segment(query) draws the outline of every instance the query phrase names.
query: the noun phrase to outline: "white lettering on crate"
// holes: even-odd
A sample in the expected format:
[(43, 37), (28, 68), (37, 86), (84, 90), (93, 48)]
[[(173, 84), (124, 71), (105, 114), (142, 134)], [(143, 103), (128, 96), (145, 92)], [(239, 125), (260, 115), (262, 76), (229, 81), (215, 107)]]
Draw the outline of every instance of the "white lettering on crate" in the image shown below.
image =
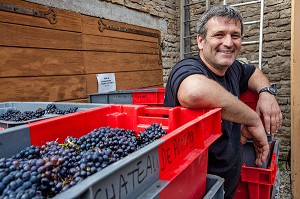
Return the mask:
[(139, 189), (140, 185), (148, 183), (150, 179), (154, 179), (155, 175), (159, 176), (159, 162), (157, 154), (153, 153), (144, 156), (137, 161), (136, 164), (130, 165), (126, 165), (131, 169), (125, 169), (117, 174), (111, 175), (108, 179), (101, 182), (92, 189), (96, 188), (95, 189), (94, 193), (94, 199), (116, 199), (131, 198), (131, 195), (143, 191)]

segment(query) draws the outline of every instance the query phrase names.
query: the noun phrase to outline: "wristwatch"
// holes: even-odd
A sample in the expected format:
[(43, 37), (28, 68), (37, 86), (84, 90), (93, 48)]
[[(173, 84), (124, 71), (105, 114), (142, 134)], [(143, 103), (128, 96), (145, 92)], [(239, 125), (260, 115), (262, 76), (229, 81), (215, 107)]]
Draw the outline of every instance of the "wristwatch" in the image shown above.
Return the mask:
[(262, 93), (263, 92), (268, 92), (273, 95), (276, 95), (277, 91), (277, 89), (276, 84), (272, 84), (271, 87), (265, 87), (260, 90), (258, 94)]

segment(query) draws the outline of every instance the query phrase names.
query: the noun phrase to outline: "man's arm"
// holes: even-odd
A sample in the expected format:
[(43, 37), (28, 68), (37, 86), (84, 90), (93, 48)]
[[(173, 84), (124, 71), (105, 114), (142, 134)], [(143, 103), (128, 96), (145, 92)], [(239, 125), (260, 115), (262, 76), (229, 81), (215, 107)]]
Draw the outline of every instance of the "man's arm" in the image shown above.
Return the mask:
[[(282, 114), (279, 106), (276, 100), (275, 96), (267, 92), (262, 92), (259, 96), (259, 101), (258, 99), (256, 111), (259, 115), (263, 114), (264, 123), (266, 131), (270, 134), (270, 133), (275, 134), (281, 126), (282, 124)], [(256, 69), (252, 76), (250, 78), (248, 84), (249, 89), (254, 91), (258, 93), (260, 89), (264, 88), (265, 87), (270, 87), (270, 83), (268, 79), (266, 77), (259, 69)]]
[(216, 82), (210, 79), (203, 75), (197, 74), (188, 77), (183, 80), (179, 88), (178, 93), (178, 99), (181, 105), (185, 107), (192, 108), (211, 108), (222, 107), (222, 119), (230, 121), (247, 125), (259, 125), (259, 116), (250, 108), (242, 102), (229, 92)]
[(243, 124), (245, 128), (242, 132), (242, 137), (241, 142), (245, 143), (246, 139), (243, 137), (249, 138), (253, 138), (256, 150), (256, 164), (261, 165), (267, 158), (269, 150), (269, 147), (266, 135), (265, 130), (258, 114), (245, 104), (238, 99), (233, 95), (216, 82), (200, 74), (196, 74), (186, 77), (182, 82), (179, 87), (177, 96), (179, 101), (182, 106), (190, 108), (212, 108), (221, 107), (222, 109), (221, 115), (222, 119), (238, 123)]

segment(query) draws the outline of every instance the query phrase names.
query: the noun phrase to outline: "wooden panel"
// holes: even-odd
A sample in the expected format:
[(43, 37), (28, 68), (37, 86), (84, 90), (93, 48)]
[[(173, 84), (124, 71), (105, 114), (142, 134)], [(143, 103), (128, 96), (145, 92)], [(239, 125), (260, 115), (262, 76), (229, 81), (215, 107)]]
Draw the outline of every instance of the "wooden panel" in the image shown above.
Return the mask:
[[(127, 72), (123, 72), (115, 73), (116, 79), (117, 90), (131, 89), (138, 88), (152, 87), (157, 86), (161, 86), (163, 85), (163, 81), (162, 70), (154, 70), (152, 71), (143, 71)], [(88, 94), (97, 93), (98, 86), (97, 83), (96, 75), (94, 74), (89, 74), (91, 75), (87, 75), (87, 90)]]
[[(58, 23), (52, 24), (45, 18), (36, 17), (20, 14), (10, 12), (0, 11), (0, 21), (3, 22), (33, 26), (49, 28), (54, 29), (66, 30), (70, 31), (81, 32), (81, 14), (64, 10), (53, 8), (58, 16), (56, 18)], [(1, 0), (1, 2), (13, 5), (22, 6), (23, 8), (30, 9), (34, 9), (40, 11), (47, 11), (49, 7), (41, 5), (18, 0)]]
[(0, 101), (4, 102), (7, 101), (59, 101), (71, 99), (77, 99), (86, 98), (86, 79), (84, 75), (77, 76), (59, 76), (41, 77), (37, 77), (5, 78), (0, 78), (0, 83), (2, 92), (0, 94)]
[(68, 49), (81, 50), (81, 33), (70, 32), (57, 30), (48, 29), (32, 27), (19, 25), (9, 24), (4, 23), (0, 22), (0, 45), (10, 46), (33, 47), (45, 48), (62, 49)]
[(0, 77), (17, 76), (33, 76), (66, 75), (83, 74), (85, 73), (84, 69), (82, 51), (53, 50), (47, 49), (20, 48), (12, 47), (0, 47), (0, 52), (1, 56), (0, 63)]
[(162, 71), (163, 70), (154, 70), (152, 71), (146, 71), (128, 72), (116, 73), (116, 75), (117, 89), (121, 89), (119, 90), (126, 89), (141, 88), (145, 87), (149, 87), (161, 84), (162, 85), (163, 84)]
[(110, 52), (124, 52), (139, 53), (158, 54), (158, 45), (157, 43), (153, 43), (141, 41), (137, 41), (124, 39), (107, 37), (102, 36), (86, 35), (82, 35), (82, 44), (83, 50), (94, 50)]
[(128, 71), (145, 70), (149, 70), (162, 69), (162, 65), (158, 62), (159, 58), (159, 55), (143, 54), (118, 53), (110, 52), (90, 52), (84, 51), (83, 55), (84, 59), (84, 62), (86, 73), (102, 73), (113, 72)]
[[(0, 101), (57, 101), (88, 102), (88, 94), (97, 92), (97, 87), (96, 74), (111, 72), (116, 72), (117, 89), (127, 89), (163, 86), (161, 58), (159, 43), (159, 38), (152, 36), (148, 36), (116, 31), (110, 30), (99, 31), (99, 18), (87, 16), (55, 8), (58, 22), (52, 25), (47, 19), (8, 12), (0, 11), (0, 52), (1, 56), (0, 63), (0, 84), (3, 92), (0, 93)], [(159, 35), (160, 31), (151, 29), (103, 19), (105, 24), (149, 32)], [(0, 0), (5, 3), (23, 6), (29, 8), (46, 11), (49, 7), (18, 0)]]
[[(146, 41), (151, 42), (158, 43), (158, 39), (157, 37), (153, 37), (136, 34), (129, 33), (117, 31), (106, 29), (102, 32), (99, 31), (99, 18), (98, 18), (82, 15), (82, 33), (110, 37), (123, 38), (135, 40)], [(160, 35), (160, 31), (151, 29), (146, 28), (142, 28), (140, 27), (122, 23), (104, 19), (102, 19), (103, 23), (120, 27), (124, 27), (137, 30), (140, 30)]]
[(300, 91), (299, 93), (300, 81), (299, 77), (300, 71), (300, 51), (299, 47), (300, 43), (300, 20), (299, 22), (300, 15), (299, 11), (300, 7), (300, 1), (296, 0), (292, 0), (291, 25), (291, 178), (292, 198), (296, 199), (300, 199), (300, 191), (299, 187), (300, 181), (300, 161), (299, 157), (300, 145), (300, 135), (299, 137), (300, 129)]

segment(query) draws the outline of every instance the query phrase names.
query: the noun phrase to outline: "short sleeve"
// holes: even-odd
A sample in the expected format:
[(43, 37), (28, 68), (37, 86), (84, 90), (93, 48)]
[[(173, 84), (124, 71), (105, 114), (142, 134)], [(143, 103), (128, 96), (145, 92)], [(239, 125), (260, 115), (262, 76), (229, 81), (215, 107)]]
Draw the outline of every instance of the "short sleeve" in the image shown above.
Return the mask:
[(169, 76), (166, 87), (166, 91), (164, 103), (165, 106), (170, 107), (179, 106), (180, 104), (177, 97), (178, 90), (180, 85), (185, 78), (193, 74), (206, 74), (206, 71), (202, 69), (202, 66), (198, 59), (188, 58), (190, 59), (186, 59), (182, 60), (175, 65), (172, 70)]
[(250, 78), (256, 69), (256, 67), (252, 65), (239, 63), (242, 70), (240, 78), (240, 91), (241, 93), (247, 90), (248, 88), (248, 83)]

